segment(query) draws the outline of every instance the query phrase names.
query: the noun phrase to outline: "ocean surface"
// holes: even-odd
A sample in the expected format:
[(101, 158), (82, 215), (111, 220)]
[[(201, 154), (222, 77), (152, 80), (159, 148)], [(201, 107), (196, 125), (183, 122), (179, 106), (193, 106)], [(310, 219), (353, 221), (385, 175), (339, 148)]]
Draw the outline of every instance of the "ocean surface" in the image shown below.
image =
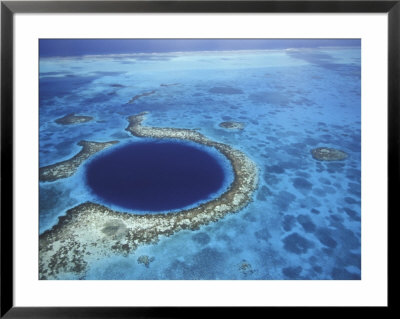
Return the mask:
[[(227, 159), (216, 151), (183, 143), (147, 140), (130, 135), (125, 129), (128, 125), (127, 117), (145, 111), (149, 112), (143, 126), (195, 129), (211, 140), (229, 145), (243, 152), (258, 165), (259, 181), (252, 201), (244, 209), (194, 231), (182, 230), (169, 237), (161, 237), (157, 244), (143, 245), (127, 256), (115, 254), (89, 264), (83, 280), (165, 279), (292, 280), (361, 280), (361, 46), (340, 46), (336, 45), (302, 47), (286, 44), (286, 48), (165, 52), (98, 53), (63, 56), (41, 53), (39, 81), (39, 161), (41, 167), (70, 159), (82, 149), (77, 143), (82, 140), (101, 142), (119, 140), (120, 144), (98, 153), (87, 161), (70, 177), (51, 182), (40, 182), (39, 234), (52, 228), (67, 210), (89, 200), (117, 210), (145, 214), (141, 209), (166, 212), (216, 197), (227, 188), (234, 178)], [(134, 177), (141, 173), (144, 180), (152, 171), (151, 181), (157, 181), (164, 170), (151, 158), (163, 158), (163, 164), (173, 171), (190, 162), (188, 170), (178, 181), (191, 184), (187, 178), (197, 181), (189, 186), (188, 197), (169, 195), (167, 200), (155, 203), (148, 199), (152, 188), (141, 189), (138, 201), (128, 203), (132, 193), (116, 192), (107, 195), (107, 179), (121, 190), (138, 186)], [(348, 158), (338, 161), (320, 161), (313, 158), (311, 150), (318, 147), (336, 148), (347, 153)], [(71, 113), (93, 117), (90, 122), (67, 125), (58, 124), (54, 121)], [(219, 126), (223, 122), (240, 122), (244, 129), (230, 129)], [(137, 261), (141, 255), (149, 256), (151, 262), (146, 265)], [(71, 274), (64, 274), (58, 279), (79, 279)], [(194, 167), (200, 168), (196, 176), (187, 173)], [(119, 162), (130, 151), (131, 161)], [(133, 175), (119, 184), (125, 172)], [(166, 180), (159, 190), (171, 187)], [(114, 164), (113, 174), (106, 169)]]

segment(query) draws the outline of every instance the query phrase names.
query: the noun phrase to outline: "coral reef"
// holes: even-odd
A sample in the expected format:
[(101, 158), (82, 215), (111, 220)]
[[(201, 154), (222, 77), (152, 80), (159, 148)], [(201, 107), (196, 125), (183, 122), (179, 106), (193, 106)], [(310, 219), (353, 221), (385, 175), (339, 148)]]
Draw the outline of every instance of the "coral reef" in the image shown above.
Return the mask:
[(67, 160), (46, 166), (39, 169), (39, 180), (42, 182), (50, 182), (55, 181), (62, 178), (66, 178), (72, 176), (76, 171), (81, 164), (91, 156), (96, 153), (117, 143), (119, 141), (99, 142), (83, 141), (83, 140), (78, 143), (78, 145), (82, 146), (82, 150), (77, 154), (71, 158)]
[(256, 165), (244, 154), (228, 145), (213, 141), (196, 131), (187, 129), (147, 127), (141, 125), (147, 113), (146, 112), (128, 117), (129, 125), (126, 130), (135, 136), (142, 137), (165, 138), (172, 138), (189, 140), (215, 148), (228, 158), (232, 165), (234, 173), (234, 180), (228, 190), (219, 197), (196, 207), (173, 213), (141, 215), (114, 211), (104, 206), (90, 202), (83, 203), (67, 211), (65, 216), (60, 217), (57, 225), (42, 234), (39, 241), (40, 252), (39, 257), (40, 279), (54, 279), (59, 278), (60, 274), (72, 273), (78, 276), (84, 275), (87, 266), (90, 262), (112, 254), (118, 254), (127, 255), (140, 245), (158, 242), (160, 235), (169, 236), (183, 229), (197, 230), (201, 226), (218, 220), (228, 214), (236, 212), (243, 208), (252, 200), (252, 196), (258, 182), (258, 170)]
[(128, 104), (132, 104), (138, 99), (142, 97), (148, 96), (156, 93), (156, 90), (152, 90), (154, 91), (145, 92), (141, 94), (139, 94), (131, 98), (132, 99), (128, 101)]
[(242, 261), (238, 266), (239, 271), (245, 276), (253, 274), (255, 271), (250, 263), (245, 260), (242, 260)]
[(226, 121), (227, 122), (222, 122), (218, 125), (221, 127), (227, 129), (237, 129), (242, 130), (244, 128), (244, 124), (242, 122), (238, 122)]
[(343, 151), (336, 149), (332, 148), (320, 147), (312, 150), (311, 149), (311, 153), (314, 159), (322, 161), (337, 161), (346, 159), (349, 155)]
[(56, 119), (55, 121), (57, 124), (66, 125), (76, 124), (88, 122), (94, 119), (92, 118), (94, 117), (79, 115), (75, 115), (74, 112), (63, 117)]
[(150, 257), (146, 255), (141, 255), (137, 260), (138, 263), (140, 264), (144, 264), (146, 268), (149, 268), (150, 263), (154, 261), (155, 259), (154, 257)]

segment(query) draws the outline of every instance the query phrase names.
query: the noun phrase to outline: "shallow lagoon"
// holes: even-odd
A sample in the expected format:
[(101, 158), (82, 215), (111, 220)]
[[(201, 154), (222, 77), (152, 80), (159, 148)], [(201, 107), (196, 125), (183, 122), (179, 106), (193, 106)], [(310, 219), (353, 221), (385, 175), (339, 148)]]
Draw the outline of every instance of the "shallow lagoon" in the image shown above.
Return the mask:
[[(156, 127), (170, 127), (195, 129), (212, 140), (227, 144), (243, 152), (257, 164), (259, 171), (259, 183), (252, 202), (242, 210), (194, 231), (183, 230), (169, 237), (161, 237), (158, 243), (139, 246), (134, 252), (126, 256), (115, 254), (90, 263), (85, 274), (63, 273), (57, 279), (361, 279), (361, 141), (360, 52), (359, 48), (337, 48), (259, 51), (199, 52), (94, 56), (65, 58), (41, 58), (40, 66), (40, 167), (71, 158), (82, 149), (76, 144), (81, 140), (104, 141), (118, 140), (122, 143), (143, 141), (126, 133), (127, 117), (144, 111), (150, 112), (144, 124)], [(69, 178), (40, 183), (40, 233), (50, 229), (67, 210), (87, 201), (99, 202), (85, 181), (89, 161), (83, 165)], [(347, 160), (329, 162), (314, 160), (310, 151), (318, 147), (333, 147), (348, 153)], [(55, 120), (71, 113), (94, 117), (90, 122), (61, 126)], [(243, 122), (243, 129), (230, 129), (219, 126), (221, 122)]]

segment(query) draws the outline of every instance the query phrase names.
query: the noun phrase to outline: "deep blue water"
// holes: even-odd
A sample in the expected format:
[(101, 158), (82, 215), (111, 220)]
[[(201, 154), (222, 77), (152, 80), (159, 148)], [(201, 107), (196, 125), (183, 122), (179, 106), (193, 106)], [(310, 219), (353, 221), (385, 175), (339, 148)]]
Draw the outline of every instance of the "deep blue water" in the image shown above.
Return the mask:
[(148, 142), (130, 143), (102, 156), (98, 156), (87, 165), (86, 178), (89, 186), (97, 196), (113, 204), (132, 210), (159, 211), (171, 210), (187, 206), (206, 199), (222, 187), (224, 180), (224, 171), (218, 160), (209, 153), (188, 143), (182, 143), (174, 141)]
[(88, 55), (140, 53), (163, 52), (205, 51), (240, 50), (282, 49), (291, 48), (315, 48), (321, 46), (360, 46), (360, 39), (252, 39), (151, 39), (47, 39), (40, 39), (40, 57), (61, 56), (75, 56)]

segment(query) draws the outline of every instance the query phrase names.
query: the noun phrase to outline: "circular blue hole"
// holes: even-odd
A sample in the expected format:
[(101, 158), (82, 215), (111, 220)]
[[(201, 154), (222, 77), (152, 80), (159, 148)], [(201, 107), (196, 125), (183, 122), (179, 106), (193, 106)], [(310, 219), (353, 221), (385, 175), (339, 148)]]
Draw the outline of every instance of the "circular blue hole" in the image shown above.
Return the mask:
[(159, 141), (150, 140), (145, 142), (131, 143), (124, 145), (95, 158), (88, 163), (86, 170), (86, 181), (92, 192), (106, 202), (131, 210), (150, 211), (169, 211), (189, 206), (208, 199), (224, 186), (225, 176), (225, 171), (221, 162), (212, 152), (206, 151), (207, 147), (196, 147), (194, 143), (178, 142), (173, 140)]

